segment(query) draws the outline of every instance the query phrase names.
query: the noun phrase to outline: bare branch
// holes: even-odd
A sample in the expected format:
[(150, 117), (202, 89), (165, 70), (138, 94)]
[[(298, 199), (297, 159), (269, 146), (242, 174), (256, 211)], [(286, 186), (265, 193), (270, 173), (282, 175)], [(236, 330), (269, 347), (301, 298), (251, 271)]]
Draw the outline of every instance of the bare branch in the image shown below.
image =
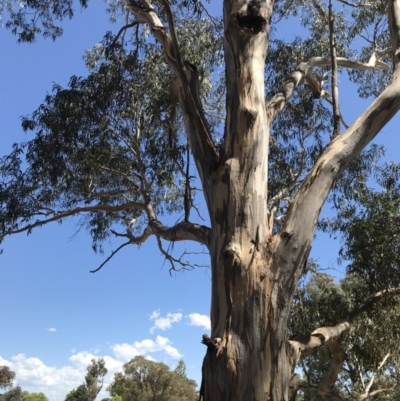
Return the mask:
[[(159, 236), (157, 236), (157, 241), (158, 247), (160, 251), (165, 258), (170, 264), (170, 274), (174, 271), (178, 271), (184, 269), (192, 269), (198, 267), (206, 267), (197, 264), (188, 262), (183, 259), (184, 256), (191, 253), (184, 251), (180, 257), (178, 258), (173, 257), (170, 253), (163, 248), (162, 242)], [(181, 266), (180, 269), (177, 265)]]
[(354, 4), (344, 0), (337, 0), (340, 2), (346, 5), (357, 8), (360, 7), (372, 7), (373, 5), (374, 4), (368, 3), (362, 3)]
[(128, 29), (132, 27), (134, 27), (138, 25), (138, 23), (139, 22), (135, 21), (134, 22), (127, 24), (120, 29), (116, 35), (111, 45), (111, 47), (115, 46), (115, 45), (122, 33), (123, 33)]
[(130, 244), (130, 241), (124, 243), (117, 248), (116, 250), (112, 251), (112, 252), (108, 258), (97, 268), (95, 270), (91, 270), (90, 273), (95, 273), (101, 269), (108, 261), (112, 259), (113, 256), (121, 250), (125, 246)]
[[(333, 102), (329, 99), (329, 93), (325, 91), (322, 94), (321, 92), (321, 97), (326, 101), (333, 106)], [(349, 126), (344, 120), (342, 114), (340, 114), (340, 116), (341, 122), (346, 129), (350, 128), (349, 127)]]

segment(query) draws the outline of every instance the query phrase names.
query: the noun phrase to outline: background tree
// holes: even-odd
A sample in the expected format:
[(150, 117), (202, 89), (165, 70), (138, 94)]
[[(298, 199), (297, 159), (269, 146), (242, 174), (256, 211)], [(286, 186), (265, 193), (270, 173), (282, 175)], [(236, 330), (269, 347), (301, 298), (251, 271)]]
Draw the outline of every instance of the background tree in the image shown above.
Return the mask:
[(75, 389), (71, 390), (66, 396), (65, 401), (88, 401), (89, 397), (88, 392), (88, 390), (86, 386), (82, 384)]
[(0, 401), (23, 401), (22, 392), (20, 386), (17, 386), (12, 388), (6, 392), (2, 394), (0, 394)]
[(107, 370), (105, 366), (105, 362), (103, 358), (96, 359), (92, 359), (91, 364), (87, 368), (87, 373), (85, 377), (86, 386), (88, 395), (88, 401), (94, 401), (99, 393), (102, 389), (104, 382), (104, 377), (107, 373)]
[(105, 366), (105, 362), (103, 358), (94, 359), (93, 358), (87, 368), (87, 372), (85, 376), (85, 383), (70, 391), (66, 396), (65, 401), (94, 401), (99, 393), (102, 389), (104, 382), (104, 378), (107, 373), (107, 370)]
[[(388, 293), (397, 293), (398, 287), (366, 292), (335, 326), (322, 326), (287, 340), (287, 330), (293, 298), (307, 263), (321, 209), (327, 198), (340, 210), (341, 199), (358, 200), (354, 192), (359, 182), (366, 182), (381, 151), (377, 146), (366, 147), (400, 109), (400, 0), (376, 0), (366, 3), (313, 1), (227, 0), (223, 1), (223, 21), (200, 17), (203, 7), (198, 1), (128, 0), (123, 10), (119, 1), (109, 2), (114, 17), (121, 11), (129, 22), (115, 37), (108, 33), (101, 44), (85, 54), (90, 73), (87, 78), (72, 77), (67, 89), (57, 85), (36, 112), (23, 120), (23, 128), (35, 132), (34, 140), (14, 146), (12, 153), (0, 160), (1, 238), (75, 215), (83, 216), (80, 225), (91, 233), (94, 250), (101, 250), (101, 243), (112, 234), (123, 241), (107, 260), (126, 245), (138, 245), (155, 235), (160, 251), (175, 269), (193, 266), (184, 256), (171, 255), (164, 243), (191, 239), (209, 251), (212, 275), (211, 336), (202, 339), (207, 348), (200, 396), (204, 401), (288, 400), (292, 372), (302, 356), (326, 345), (333, 356), (327, 375), (318, 386), (320, 394), (327, 393), (336, 380), (344, 358), (339, 340), (365, 308)], [(31, 41), (42, 28), (45, 35), (58, 36), (57, 20), (72, 16), (72, 1), (48, 3), (42, 0), (10, 14), (9, 26), (20, 40)], [(347, 125), (339, 107), (338, 74), (348, 69), (361, 97), (374, 97), (371, 104), (352, 125)], [(197, 223), (196, 190), (201, 187), (208, 213), (208, 227)], [(288, 41), (281, 26), (284, 18), (301, 23), (300, 36)], [(161, 221), (162, 215), (181, 212), (182, 218), (170, 228)], [(219, 69), (225, 70), (225, 76), (213, 85)], [(198, 181), (193, 180), (192, 159), (197, 169)], [(127, 28), (133, 28), (133, 35), (126, 35)], [(180, 111), (175, 107), (179, 98)]]
[(124, 365), (123, 372), (116, 373), (113, 382), (108, 389), (113, 398), (117, 396), (121, 396), (123, 401), (134, 400), (153, 401), (151, 400), (164, 401), (188, 401), (197, 399), (196, 388), (196, 383), (169, 369), (164, 363), (150, 361), (141, 356), (137, 356), (129, 362)]
[(23, 401), (49, 401), (47, 397), (43, 392), (35, 393), (31, 393), (27, 391), (23, 391), (22, 393), (22, 397)]
[(4, 388), (12, 386), (13, 381), (15, 377), (15, 373), (14, 372), (10, 370), (8, 366), (0, 366), (0, 388)]
[(175, 373), (181, 377), (185, 379), (187, 379), (186, 368), (186, 366), (183, 360), (179, 360), (178, 364), (174, 370)]

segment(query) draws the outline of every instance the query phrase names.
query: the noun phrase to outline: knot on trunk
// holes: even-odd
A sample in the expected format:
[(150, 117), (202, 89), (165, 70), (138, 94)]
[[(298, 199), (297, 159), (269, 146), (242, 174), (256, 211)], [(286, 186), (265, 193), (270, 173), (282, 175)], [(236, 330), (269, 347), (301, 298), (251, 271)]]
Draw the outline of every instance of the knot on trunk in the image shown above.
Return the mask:
[(202, 337), (202, 339), (201, 343), (207, 346), (207, 350), (210, 351), (214, 350), (216, 351), (216, 355), (219, 356), (223, 351), (225, 349), (226, 341), (219, 337), (211, 338), (207, 335), (205, 333)]

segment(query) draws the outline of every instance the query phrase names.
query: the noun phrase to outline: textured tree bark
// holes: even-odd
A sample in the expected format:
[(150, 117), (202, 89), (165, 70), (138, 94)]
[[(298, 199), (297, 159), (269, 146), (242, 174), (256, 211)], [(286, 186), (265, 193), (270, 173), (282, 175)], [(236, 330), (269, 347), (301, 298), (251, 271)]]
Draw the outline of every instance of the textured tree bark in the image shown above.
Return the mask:
[[(217, 169), (210, 172), (204, 186), (207, 193), (211, 224), (210, 247), (212, 271), (211, 338), (203, 338), (208, 350), (203, 363), (203, 380), (201, 395), (204, 401), (288, 400), (292, 370), (300, 354), (285, 337), (290, 306), (297, 284), (308, 258), (312, 238), (321, 209), (335, 179), (358, 153), (365, 147), (400, 108), (399, 83), (397, 78), (350, 128), (330, 144), (309, 174), (294, 200), (281, 231), (278, 235), (272, 236), (271, 219), (267, 205), (267, 172), (269, 129), (272, 120), (284, 106), (288, 98), (283, 93), (292, 93), (294, 88), (310, 71), (306, 70), (296, 83), (290, 79), (275, 99), (265, 106), (263, 73), (268, 44), (269, 23), (273, 5), (270, 1), (252, 2), (225, 0), (224, 5), (225, 48), (227, 91), (227, 115), (223, 146)], [(341, 358), (333, 346), (336, 340), (332, 339), (331, 347), (337, 360), (329, 373), (329, 378), (336, 377)]]
[(274, 240), (272, 236), (267, 205), (267, 174), (269, 131), (270, 122), (265, 111), (264, 90), (264, 66), (268, 45), (269, 22), (272, 11), (272, 2), (224, 1), (225, 50), (227, 83), (227, 117), (224, 138), (224, 144), (219, 168), (211, 174), (209, 189), (212, 193), (210, 211), (212, 231), (210, 245), (212, 272), (211, 339), (204, 338), (208, 349), (203, 365), (203, 377), (202, 396), (205, 401), (284, 400), (289, 389), (290, 375), (290, 366), (286, 351), (286, 324), (294, 288), (281, 291), (287, 277), (280, 275), (273, 257)]

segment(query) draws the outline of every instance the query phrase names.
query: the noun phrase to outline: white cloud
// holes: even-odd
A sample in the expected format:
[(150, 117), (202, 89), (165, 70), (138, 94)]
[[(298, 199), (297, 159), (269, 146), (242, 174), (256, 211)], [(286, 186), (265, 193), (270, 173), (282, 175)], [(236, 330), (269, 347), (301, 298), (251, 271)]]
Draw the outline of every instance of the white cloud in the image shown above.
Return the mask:
[(76, 352), (76, 349), (72, 350), (72, 354), (69, 358), (69, 364), (61, 367), (48, 366), (38, 358), (34, 357), (28, 357), (23, 353), (13, 356), (8, 361), (0, 356), (0, 366), (5, 365), (10, 367), (10, 369), (16, 373), (16, 384), (18, 384), (25, 390), (32, 392), (44, 392), (51, 401), (63, 401), (68, 392), (82, 384), (86, 373), (86, 368), (93, 358), (103, 357), (105, 361), (108, 372), (104, 384), (102, 393), (98, 395), (98, 400), (109, 396), (106, 389), (112, 381), (115, 373), (122, 370), (123, 364), (132, 358), (138, 355), (143, 355), (150, 360), (155, 361), (154, 353), (159, 353), (174, 359), (178, 359), (182, 357), (178, 350), (172, 346), (172, 342), (167, 337), (157, 336), (155, 340), (146, 339), (129, 344), (125, 343), (112, 345), (110, 355), (95, 355), (94, 353), (87, 351)]
[(205, 329), (209, 330), (211, 329), (211, 325), (209, 316), (196, 313), (192, 313), (187, 316), (188, 317), (190, 321), (190, 325), (203, 327)]
[(126, 362), (138, 355), (147, 355), (148, 353), (161, 352), (165, 352), (169, 357), (177, 359), (183, 357), (176, 348), (172, 347), (169, 339), (161, 336), (157, 336), (155, 341), (148, 339), (142, 340), (141, 342), (137, 342), (137, 341), (132, 344), (122, 343), (124, 344), (117, 344), (112, 347), (113, 352), (116, 357), (120, 360)]
[(154, 324), (150, 329), (150, 333), (153, 333), (155, 329), (159, 329), (164, 331), (171, 328), (173, 323), (177, 323), (181, 321), (182, 317), (182, 313), (168, 313), (165, 317), (161, 317), (159, 311), (155, 311), (150, 315), (150, 320), (154, 320)]
[(58, 330), (55, 328), (48, 328), (47, 331), (51, 332), (55, 332)]

